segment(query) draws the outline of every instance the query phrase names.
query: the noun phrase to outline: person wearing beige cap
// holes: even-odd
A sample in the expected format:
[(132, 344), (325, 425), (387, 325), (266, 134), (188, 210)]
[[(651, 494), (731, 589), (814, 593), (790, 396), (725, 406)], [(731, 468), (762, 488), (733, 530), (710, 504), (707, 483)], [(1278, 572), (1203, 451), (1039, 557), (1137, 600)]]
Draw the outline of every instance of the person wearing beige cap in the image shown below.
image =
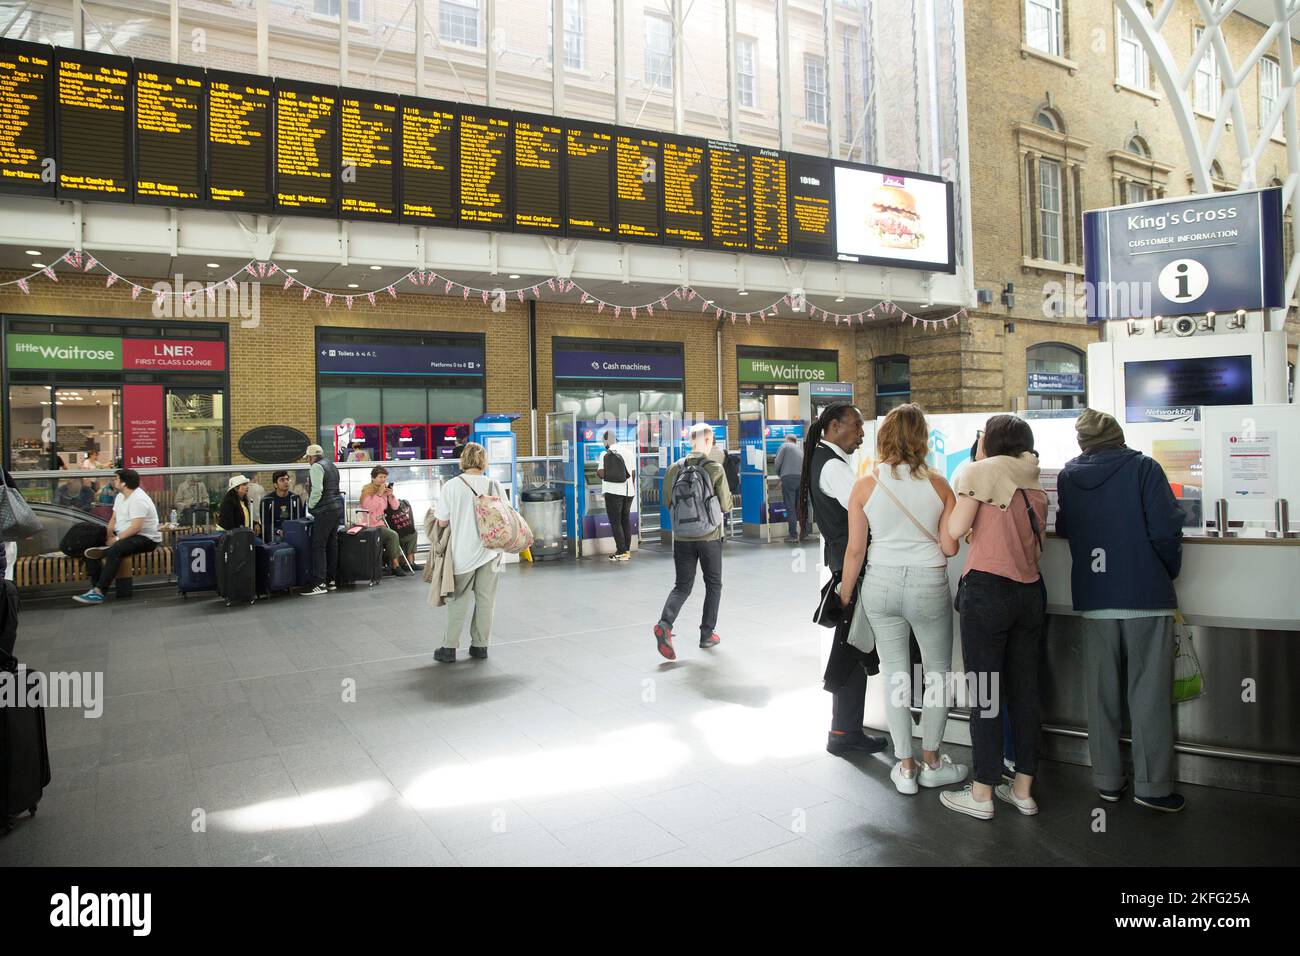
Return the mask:
[(334, 588), (338, 559), (338, 533), (343, 517), (344, 501), (340, 491), (340, 477), (336, 465), (325, 456), (324, 449), (318, 443), (307, 446), (304, 457), (310, 462), (308, 508), (313, 518), (312, 530), (313, 560), (311, 587), (301, 593), (307, 596), (323, 595)]
[(248, 496), (250, 478), (240, 474), (231, 477), (228, 482), (228, 489), (221, 503), (218, 520), (218, 530), (226, 531), (239, 527), (252, 527), (251, 512)]
[(1183, 516), (1159, 462), (1126, 446), (1122, 427), (1112, 415), (1086, 408), (1075, 423), (1081, 454), (1067, 462), (1058, 477), (1057, 535), (1070, 541), (1073, 608), (1080, 613), (1093, 781), (1103, 801), (1119, 801), (1128, 785), (1120, 747), (1121, 714), (1126, 701), (1132, 727), (1133, 791), (1135, 802), (1151, 809), (1175, 813), (1184, 807), (1184, 797), (1172, 791), (1173, 747), (1173, 616), (1178, 604), (1173, 582), (1180, 571)]

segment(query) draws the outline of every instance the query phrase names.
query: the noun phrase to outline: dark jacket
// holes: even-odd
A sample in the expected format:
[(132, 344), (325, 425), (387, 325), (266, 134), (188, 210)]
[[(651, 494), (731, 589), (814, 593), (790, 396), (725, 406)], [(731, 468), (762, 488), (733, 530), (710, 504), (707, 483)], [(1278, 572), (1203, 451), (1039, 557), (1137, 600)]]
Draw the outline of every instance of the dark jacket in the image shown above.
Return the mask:
[(1077, 611), (1108, 609), (1170, 609), (1178, 607), (1173, 581), (1180, 571), (1183, 516), (1160, 464), (1153, 459), (1129, 448), (1109, 448), (1084, 454), (1067, 462), (1058, 477), (1058, 511), (1055, 528), (1058, 536), (1068, 538), (1071, 551), (1073, 607)]
[(282, 499), (274, 491), (263, 496), (259, 505), (260, 517), (264, 540), (273, 541), (283, 521), (302, 518), (304, 509), (302, 499), (291, 491)]
[[(222, 498), (218, 521), (219, 527), (223, 530), (229, 530), (247, 525), (244, 514), (244, 509), (241, 505), (236, 491), (232, 489)], [(251, 508), (248, 516), (252, 517)], [(248, 507), (246, 499), (243, 504)]]

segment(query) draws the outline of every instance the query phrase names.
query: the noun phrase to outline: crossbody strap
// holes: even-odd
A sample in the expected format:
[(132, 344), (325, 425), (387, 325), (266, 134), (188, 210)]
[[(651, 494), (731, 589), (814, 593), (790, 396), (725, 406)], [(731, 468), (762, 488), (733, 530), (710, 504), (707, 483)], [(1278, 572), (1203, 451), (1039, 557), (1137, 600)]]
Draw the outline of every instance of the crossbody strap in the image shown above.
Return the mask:
[(1023, 487), (1019, 492), (1025, 503), (1032, 531), (1038, 546), (1040, 556), (1044, 546), (1043, 537), (1036, 514)]
[(878, 468), (873, 471), (877, 487), (884, 492), (923, 535), (933, 543), (939, 544), (938, 539), (923, 526), (919, 521), (901, 501), (887, 486), (882, 480)]

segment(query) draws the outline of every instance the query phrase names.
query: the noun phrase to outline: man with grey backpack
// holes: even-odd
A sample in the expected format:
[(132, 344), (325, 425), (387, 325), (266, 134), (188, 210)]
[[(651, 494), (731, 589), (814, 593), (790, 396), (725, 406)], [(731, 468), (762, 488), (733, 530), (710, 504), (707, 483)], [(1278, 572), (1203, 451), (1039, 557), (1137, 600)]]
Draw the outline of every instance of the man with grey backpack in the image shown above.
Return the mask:
[(654, 631), (659, 653), (669, 661), (677, 658), (672, 642), (672, 625), (694, 586), (697, 562), (703, 574), (706, 592), (700, 628), (700, 648), (712, 648), (721, 641), (714, 631), (721, 597), (723, 517), (734, 506), (723, 466), (709, 456), (715, 442), (712, 427), (702, 421), (690, 429), (691, 452), (669, 468), (664, 481), (664, 500), (669, 502), (672, 527), (676, 579)]

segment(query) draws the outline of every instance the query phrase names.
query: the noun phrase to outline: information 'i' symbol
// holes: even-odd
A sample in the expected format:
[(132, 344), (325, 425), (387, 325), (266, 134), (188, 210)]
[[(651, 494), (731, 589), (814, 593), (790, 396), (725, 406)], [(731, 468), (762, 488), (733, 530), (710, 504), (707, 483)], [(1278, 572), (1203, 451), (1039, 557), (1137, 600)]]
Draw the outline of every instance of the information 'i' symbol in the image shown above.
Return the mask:
[(1178, 264), (1176, 270), (1178, 292), (1177, 297), (1181, 299), (1189, 296), (1188, 281), (1187, 275), (1188, 267), (1188, 263), (1184, 262)]

